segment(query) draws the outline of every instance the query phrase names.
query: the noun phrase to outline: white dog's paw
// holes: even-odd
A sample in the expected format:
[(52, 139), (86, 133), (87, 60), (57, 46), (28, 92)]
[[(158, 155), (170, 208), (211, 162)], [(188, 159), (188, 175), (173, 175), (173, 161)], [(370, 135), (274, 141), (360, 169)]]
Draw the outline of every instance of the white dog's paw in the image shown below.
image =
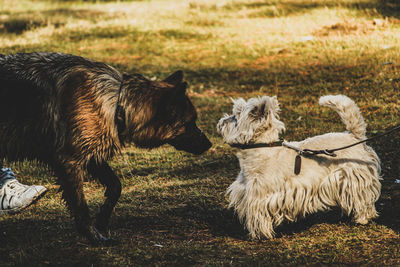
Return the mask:
[(368, 224), (369, 220), (368, 222), (368, 219), (364, 218), (359, 218), (354, 221), (359, 224), (364, 225)]

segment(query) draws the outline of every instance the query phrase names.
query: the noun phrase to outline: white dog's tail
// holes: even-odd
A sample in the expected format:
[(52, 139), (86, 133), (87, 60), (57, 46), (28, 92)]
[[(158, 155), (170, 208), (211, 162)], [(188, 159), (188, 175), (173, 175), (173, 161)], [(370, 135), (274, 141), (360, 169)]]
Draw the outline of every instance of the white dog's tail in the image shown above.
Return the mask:
[(328, 95), (326, 96), (322, 96), (319, 100), (319, 105), (329, 107), (335, 110), (339, 115), (346, 127), (346, 130), (353, 134), (356, 138), (361, 139), (366, 139), (366, 124), (363, 118), (357, 105), (349, 98), (343, 95)]

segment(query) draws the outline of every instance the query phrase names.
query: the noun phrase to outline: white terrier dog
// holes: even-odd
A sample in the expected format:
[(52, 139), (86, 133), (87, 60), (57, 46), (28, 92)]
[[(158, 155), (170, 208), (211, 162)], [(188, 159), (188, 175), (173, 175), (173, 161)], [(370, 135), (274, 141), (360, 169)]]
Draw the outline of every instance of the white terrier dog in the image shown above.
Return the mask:
[[(297, 176), (294, 172), (295, 159), (298, 154), (295, 150), (285, 146), (266, 147), (240, 150), (237, 154), (240, 164), (241, 170), (236, 180), (227, 191), (230, 201), (230, 207), (234, 207), (240, 219), (249, 231), (251, 238), (259, 238), (263, 236), (271, 239), (274, 235), (274, 228), (284, 221), (293, 221), (308, 214), (329, 209), (336, 206), (340, 207), (345, 214), (351, 215), (356, 223), (365, 224), (378, 215), (375, 208), (375, 202), (379, 199), (381, 187), (380, 179), (380, 160), (372, 148), (363, 143), (337, 152), (335, 157), (324, 155), (302, 156), (302, 165)], [(285, 130), (284, 123), (279, 120), (278, 114), (280, 110), (276, 97), (263, 96), (258, 98), (251, 98), (247, 102), (242, 99), (234, 100), (233, 115), (226, 115), (218, 121), (217, 129), (227, 144), (246, 144), (271, 143), (279, 140), (279, 134)], [(329, 133), (309, 138), (303, 141), (289, 143), (289, 146), (301, 149), (314, 149), (318, 150), (336, 148), (351, 144), (366, 138), (366, 124), (356, 104), (346, 96), (341, 95), (331, 96), (320, 97), (319, 104), (333, 108), (339, 115), (346, 126), (347, 132), (335, 133)]]

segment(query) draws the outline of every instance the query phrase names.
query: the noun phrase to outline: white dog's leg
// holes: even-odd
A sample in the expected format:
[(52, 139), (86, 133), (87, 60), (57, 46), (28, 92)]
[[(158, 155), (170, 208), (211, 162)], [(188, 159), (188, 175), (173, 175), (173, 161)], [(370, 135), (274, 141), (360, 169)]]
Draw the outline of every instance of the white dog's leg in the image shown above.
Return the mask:
[(254, 184), (255, 180), (248, 182), (245, 178), (242, 172), (240, 172), (237, 178), (230, 186), (227, 191), (227, 195), (229, 196), (230, 204), (229, 206), (234, 208), (241, 222), (244, 223), (249, 232), (249, 236), (254, 240), (263, 236), (269, 238), (273, 238), (275, 234), (273, 227), (280, 221), (282, 221), (282, 215), (280, 219), (277, 222), (271, 213), (270, 209), (274, 210), (279, 214), (279, 210), (273, 207), (276, 201), (275, 198), (274, 193), (266, 195), (262, 190), (260, 191), (261, 186)]
[(369, 169), (357, 168), (351, 165), (351, 167), (340, 169), (332, 173), (327, 177), (327, 181), (321, 184), (319, 196), (321, 200), (321, 202), (328, 206), (333, 206), (337, 203), (345, 214), (352, 215), (355, 222), (361, 224), (367, 224), (371, 219), (376, 218), (378, 214), (375, 208), (375, 203), (379, 197), (381, 186), (379, 180), (375, 177), (379, 177), (371, 173)]

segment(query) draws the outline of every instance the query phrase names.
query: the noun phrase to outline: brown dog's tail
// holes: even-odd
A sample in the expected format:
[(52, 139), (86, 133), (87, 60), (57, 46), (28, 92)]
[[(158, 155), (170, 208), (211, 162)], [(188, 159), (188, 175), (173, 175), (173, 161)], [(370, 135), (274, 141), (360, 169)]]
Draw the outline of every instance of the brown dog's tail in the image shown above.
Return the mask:
[(335, 110), (339, 115), (341, 119), (345, 125), (347, 130), (351, 133), (358, 139), (366, 139), (366, 124), (362, 115), (357, 105), (351, 99), (346, 96), (342, 95), (328, 95), (326, 96), (322, 96), (319, 100), (319, 105), (329, 107)]

